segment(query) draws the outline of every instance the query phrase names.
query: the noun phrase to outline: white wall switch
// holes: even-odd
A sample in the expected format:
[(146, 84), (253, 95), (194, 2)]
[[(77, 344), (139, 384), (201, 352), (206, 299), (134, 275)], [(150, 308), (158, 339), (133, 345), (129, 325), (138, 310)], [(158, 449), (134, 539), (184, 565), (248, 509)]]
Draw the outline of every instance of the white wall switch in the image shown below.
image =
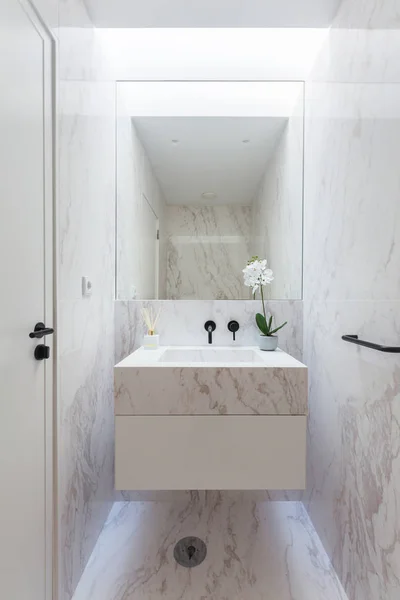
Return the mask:
[(91, 296), (92, 294), (92, 283), (89, 279), (88, 277), (83, 276), (82, 279), (82, 294), (84, 297)]

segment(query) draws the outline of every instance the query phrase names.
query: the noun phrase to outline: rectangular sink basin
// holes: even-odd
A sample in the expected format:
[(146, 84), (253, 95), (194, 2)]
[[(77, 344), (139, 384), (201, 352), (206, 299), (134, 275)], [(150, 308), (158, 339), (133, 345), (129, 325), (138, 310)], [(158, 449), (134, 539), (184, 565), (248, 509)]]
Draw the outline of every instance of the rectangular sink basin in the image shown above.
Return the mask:
[(263, 364), (263, 359), (253, 348), (232, 348), (206, 347), (204, 348), (168, 348), (163, 352), (159, 358), (160, 362), (173, 363), (203, 363), (222, 364), (227, 363), (231, 364), (250, 363), (256, 363)]
[(307, 415), (307, 367), (283, 351), (264, 352), (255, 347), (218, 347), (201, 346), (179, 347), (168, 346), (153, 350), (139, 349), (120, 362), (114, 369), (115, 393), (115, 415)]

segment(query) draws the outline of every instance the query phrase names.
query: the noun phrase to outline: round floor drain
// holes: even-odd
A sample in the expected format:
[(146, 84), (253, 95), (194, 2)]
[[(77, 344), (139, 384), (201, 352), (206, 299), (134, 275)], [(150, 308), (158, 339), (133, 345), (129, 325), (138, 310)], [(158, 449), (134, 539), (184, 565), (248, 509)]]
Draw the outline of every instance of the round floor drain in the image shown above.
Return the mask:
[(206, 557), (207, 553), (207, 548), (205, 543), (200, 538), (194, 537), (186, 537), (177, 542), (174, 551), (174, 557), (177, 563), (184, 567), (191, 568), (200, 565)]

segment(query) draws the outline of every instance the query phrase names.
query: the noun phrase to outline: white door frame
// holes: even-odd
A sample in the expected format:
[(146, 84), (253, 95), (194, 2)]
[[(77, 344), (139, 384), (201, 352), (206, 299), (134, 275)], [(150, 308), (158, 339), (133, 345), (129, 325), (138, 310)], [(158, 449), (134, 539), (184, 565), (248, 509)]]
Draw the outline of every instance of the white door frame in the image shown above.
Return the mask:
[(50, 360), (44, 361), (45, 377), (45, 471), (46, 489), (45, 493), (46, 539), (46, 596), (44, 600), (56, 599), (58, 565), (57, 564), (57, 519), (56, 507), (57, 495), (56, 452), (57, 446), (56, 435), (57, 431), (56, 422), (57, 412), (56, 408), (57, 392), (57, 323), (56, 250), (57, 246), (56, 229), (56, 164), (57, 133), (56, 92), (56, 39), (41, 17), (31, 0), (17, 0), (43, 40), (44, 54), (43, 68), (44, 104), (44, 188), (45, 199), (44, 224), (45, 267), (44, 322), (55, 329)]
[(155, 294), (154, 292), (155, 299), (159, 299), (159, 239), (159, 218), (154, 209), (152, 204), (148, 198), (145, 193), (142, 193), (142, 198), (147, 204), (154, 215), (156, 219), (156, 224), (154, 233), (155, 241)]

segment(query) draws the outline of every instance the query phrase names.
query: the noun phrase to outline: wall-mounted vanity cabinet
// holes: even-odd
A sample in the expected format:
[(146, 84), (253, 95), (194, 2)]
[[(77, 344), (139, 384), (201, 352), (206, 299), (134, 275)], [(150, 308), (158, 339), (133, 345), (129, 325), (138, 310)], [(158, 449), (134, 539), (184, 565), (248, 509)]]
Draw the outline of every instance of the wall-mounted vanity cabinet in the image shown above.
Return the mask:
[(306, 457), (307, 367), (282, 351), (267, 353), (254, 348), (165, 347), (151, 351), (140, 349), (115, 366), (116, 474), (115, 487), (120, 490), (151, 490), (224, 489), (228, 490), (289, 489), (303, 489), (305, 485)]

